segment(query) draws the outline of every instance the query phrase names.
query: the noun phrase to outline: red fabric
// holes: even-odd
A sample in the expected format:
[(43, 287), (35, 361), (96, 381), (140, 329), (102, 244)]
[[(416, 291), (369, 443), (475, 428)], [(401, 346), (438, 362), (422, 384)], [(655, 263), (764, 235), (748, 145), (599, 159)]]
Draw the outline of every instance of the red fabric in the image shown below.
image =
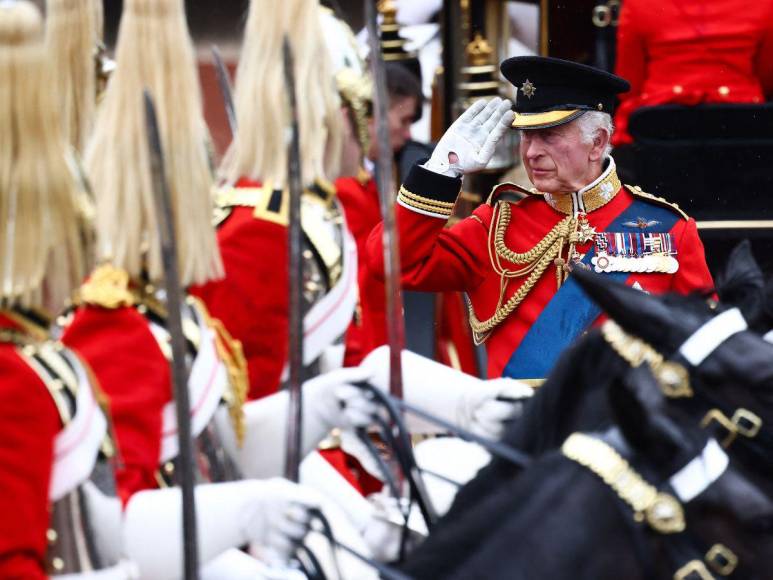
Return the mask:
[(357, 366), (366, 355), (379, 346), (387, 343), (385, 291), (383, 282), (371, 275), (368, 269), (366, 250), (368, 235), (381, 220), (378, 192), (375, 180), (372, 178), (364, 184), (357, 177), (345, 177), (336, 181), (337, 195), (343, 207), (348, 226), (356, 242), (358, 254), (359, 311), (346, 333), (344, 366)]
[[(241, 341), (248, 368), (250, 385), (249, 399), (254, 400), (277, 392), (287, 356), (288, 344), (288, 306), (289, 288), (287, 258), (288, 252), (286, 227), (254, 217), (253, 207), (236, 207), (218, 230), (218, 240), (226, 275), (224, 279), (189, 289), (190, 293), (201, 298), (205, 303), (211, 315), (222, 322), (234, 338)], [(236, 187), (260, 187), (258, 183), (241, 180)]]
[(91, 368), (101, 388), (108, 397), (119, 453), (116, 475), (118, 494), (124, 504), (138, 491), (157, 488), (156, 473), (159, 467), (163, 408), (171, 399), (171, 374), (168, 362), (161, 351), (145, 317), (132, 308), (106, 309), (88, 306), (78, 310), (73, 321), (66, 330), (62, 339), (65, 344), (81, 355)]
[(443, 292), (438, 295), (438, 300), (436, 312), (437, 361), (446, 365), (476, 377), (480, 376), (477, 358), (471, 330), (469, 326), (467, 309), (463, 295), (457, 292)]
[[(493, 315), (498, 301), (500, 280), (491, 267), (487, 244), (493, 208), (486, 204), (475, 210), (473, 217), (467, 218), (444, 230), (445, 220), (419, 214), (398, 204), (396, 209), (399, 232), (404, 286), (408, 289), (427, 291), (463, 291), (468, 293), (478, 318), (483, 321)], [(631, 275), (629, 284), (638, 281), (644, 290), (655, 293), (674, 291), (682, 293), (713, 288), (712, 282), (694, 220), (680, 219), (671, 231), (675, 238), (678, 250), (679, 269), (676, 274), (647, 273)], [(530, 327), (556, 292), (555, 266), (551, 265), (518, 308), (494, 330), (486, 343), (488, 355), (488, 377), (500, 377), (507, 362)], [(554, 210), (540, 197), (533, 196), (511, 205), (512, 213), (511, 224), (505, 235), (505, 244), (515, 252), (524, 252), (532, 248), (565, 216)], [(601, 231), (631, 204), (634, 198), (626, 189), (622, 189), (609, 203), (588, 215), (590, 225)], [(368, 242), (368, 258), (372, 271), (383, 278), (383, 259), (381, 251), (381, 223), (372, 233)], [(504, 302), (518, 289), (525, 277), (510, 281)], [(587, 252), (592, 246), (588, 244), (576, 248), (581, 253)], [(513, 269), (517, 266), (504, 264)]]
[[(47, 577), (45, 573), (46, 533), (49, 523), (49, 500), (48, 495), (52, 468), (54, 439), (61, 429), (59, 414), (43, 382), (18, 354), (15, 347), (6, 343), (0, 343), (0, 465), (0, 564), (0, 579), (42, 579)], [(0, 326), (10, 328), (15, 326), (6, 319), (0, 316)]]
[(383, 484), (380, 480), (372, 476), (364, 469), (359, 461), (353, 456), (346, 453), (340, 448), (333, 449), (319, 450), (320, 455), (334, 467), (361, 495), (366, 496), (381, 491)]
[(690, 105), (705, 103), (762, 103), (766, 94), (773, 97), (773, 0), (750, 2), (739, 0), (625, 0), (621, 9), (617, 40), (616, 73), (631, 82), (632, 90), (621, 96), (621, 104), (616, 115), (617, 130), (613, 138), (614, 146), (632, 142), (627, 130), (629, 116), (636, 108), (671, 103)]

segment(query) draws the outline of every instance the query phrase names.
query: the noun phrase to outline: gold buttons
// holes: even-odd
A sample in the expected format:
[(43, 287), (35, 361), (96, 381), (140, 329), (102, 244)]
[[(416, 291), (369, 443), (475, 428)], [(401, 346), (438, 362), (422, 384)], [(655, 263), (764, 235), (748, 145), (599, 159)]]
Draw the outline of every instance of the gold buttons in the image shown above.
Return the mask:
[(680, 85), (674, 85), (673, 88), (673, 92), (676, 94), (681, 94), (683, 91), (683, 87)]
[(598, 111), (603, 111), (603, 104), (599, 103), (597, 106)]
[(165, 463), (163, 468), (166, 475), (172, 475), (174, 472), (174, 463), (170, 461)]
[(56, 530), (51, 528), (47, 530), (46, 535), (49, 544), (53, 544), (57, 542), (58, 538), (58, 534)]
[(64, 568), (64, 561), (61, 557), (56, 557), (52, 559), (52, 566), (55, 571), (62, 571)]
[(723, 85), (718, 88), (718, 91), (720, 95), (724, 96), (728, 96), (730, 92), (730, 89), (726, 86)]

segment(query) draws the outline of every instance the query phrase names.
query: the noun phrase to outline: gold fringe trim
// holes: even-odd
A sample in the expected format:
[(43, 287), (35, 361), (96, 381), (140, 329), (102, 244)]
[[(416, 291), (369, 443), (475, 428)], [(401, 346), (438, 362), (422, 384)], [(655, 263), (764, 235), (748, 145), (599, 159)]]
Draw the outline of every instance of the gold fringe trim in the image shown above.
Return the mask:
[(216, 349), (219, 357), (225, 366), (228, 374), (230, 390), (226, 391), (224, 398), (229, 408), (229, 413), (239, 447), (243, 445), (246, 432), (244, 409), (249, 390), (249, 383), (247, 365), (241, 342), (233, 337), (220, 320), (211, 316), (201, 300), (191, 297), (198, 308), (204, 315), (207, 326), (214, 332)]

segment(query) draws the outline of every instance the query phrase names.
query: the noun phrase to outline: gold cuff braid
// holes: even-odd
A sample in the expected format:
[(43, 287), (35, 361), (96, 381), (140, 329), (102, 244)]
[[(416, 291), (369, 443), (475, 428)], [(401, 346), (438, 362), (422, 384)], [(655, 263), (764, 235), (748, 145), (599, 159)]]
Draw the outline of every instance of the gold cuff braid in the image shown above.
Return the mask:
[(399, 189), (398, 200), (408, 207), (418, 209), (447, 217), (451, 216), (455, 203), (453, 202), (445, 202), (422, 196), (411, 192), (403, 186)]

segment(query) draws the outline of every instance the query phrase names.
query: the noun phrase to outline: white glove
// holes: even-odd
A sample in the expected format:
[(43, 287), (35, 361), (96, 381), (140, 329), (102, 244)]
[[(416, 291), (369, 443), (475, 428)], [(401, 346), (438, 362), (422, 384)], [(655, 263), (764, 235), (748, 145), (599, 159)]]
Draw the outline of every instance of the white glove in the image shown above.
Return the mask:
[[(245, 440), (240, 448), (237, 443), (226, 409), (219, 410), (216, 419), (223, 444), (230, 456), (235, 459), (242, 473), (247, 477), (258, 479), (279, 476), (284, 472), (289, 397), (287, 390), (267, 397), (246, 403), (244, 407), (246, 429)], [(314, 450), (333, 428), (349, 429), (370, 424), (370, 417), (376, 408), (353, 383), (368, 380), (370, 371), (357, 367), (339, 369), (314, 377), (303, 384), (303, 398), (302, 457)]]
[[(205, 565), (228, 550), (252, 543), (263, 545), (276, 561), (285, 560), (291, 555), (296, 544), (304, 538), (308, 530), (308, 508), (318, 506), (319, 495), (312, 491), (280, 478), (264, 481), (248, 480), (217, 484), (198, 485), (195, 490), (198, 534), (201, 564)], [(182, 509), (180, 488), (140, 491), (132, 497), (125, 512), (124, 543), (127, 555), (140, 569), (142, 578), (152, 578), (158, 580), (182, 578)]]
[[(407, 402), (439, 417), (477, 434), (492, 438), (498, 438), (504, 429), (504, 421), (520, 412), (524, 399), (530, 397), (534, 391), (526, 385), (511, 379), (482, 380), (408, 351), (402, 351), (403, 395)], [(367, 369), (370, 375), (369, 383), (387, 393), (389, 382), (389, 347), (383, 346), (371, 352), (361, 364), (360, 368)], [(407, 413), (408, 428), (413, 432), (441, 432), (440, 428)]]
[(511, 110), (512, 102), (496, 97), (487, 102), (482, 99), (475, 102), (452, 124), (437, 144), (430, 159), (424, 166), (428, 170), (451, 177), (458, 177), (463, 174), (481, 170), (486, 167), (494, 154), (497, 143), (512, 124), (515, 115)]

